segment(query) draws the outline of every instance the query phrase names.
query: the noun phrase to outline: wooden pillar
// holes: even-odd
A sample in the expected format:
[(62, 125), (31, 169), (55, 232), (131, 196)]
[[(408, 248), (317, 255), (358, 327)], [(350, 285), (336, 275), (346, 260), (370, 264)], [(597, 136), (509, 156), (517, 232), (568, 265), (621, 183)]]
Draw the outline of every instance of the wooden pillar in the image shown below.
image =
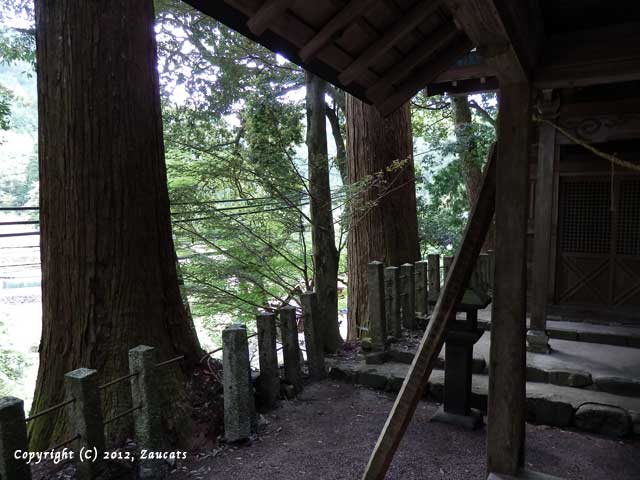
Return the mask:
[[(528, 350), (540, 353), (548, 353), (550, 349), (548, 342), (549, 338), (546, 332), (546, 309), (548, 298), (549, 283), (551, 263), (550, 259), (552, 231), (554, 188), (554, 175), (556, 159), (555, 145), (556, 139), (556, 130), (551, 125), (540, 122), (539, 126), (537, 171), (535, 200), (532, 287), (531, 322), (530, 329), (527, 333)], [(559, 105), (558, 101), (553, 102), (551, 90), (545, 90), (537, 106), (540, 116), (551, 116), (556, 113)]]
[(524, 458), (525, 412), (526, 408), (525, 379), (526, 364), (525, 360), (526, 308), (526, 234), (528, 211), (528, 179), (531, 113), (531, 91), (528, 83), (501, 85), (499, 109), (497, 174), (496, 181), (496, 223), (495, 280), (491, 333), (490, 369), (488, 411), (487, 448), (487, 466), (489, 472), (511, 475), (515, 475)]

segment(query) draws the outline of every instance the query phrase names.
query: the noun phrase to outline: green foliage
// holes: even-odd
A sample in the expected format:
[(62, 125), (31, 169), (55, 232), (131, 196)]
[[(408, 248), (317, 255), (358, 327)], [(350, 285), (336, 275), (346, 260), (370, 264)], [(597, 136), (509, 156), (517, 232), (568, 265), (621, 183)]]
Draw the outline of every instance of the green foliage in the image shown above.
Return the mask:
[[(7, 205), (23, 205), (32, 199), (34, 186), (37, 190), (38, 172), (38, 165), (35, 147), (37, 132), (37, 111), (35, 99), (35, 79), (24, 74), (24, 68), (31, 68), (26, 64), (15, 64), (11, 65), (0, 65), (0, 172), (0, 204)], [(10, 99), (3, 103), (3, 97)]]
[(10, 91), (1, 85), (0, 86), (0, 130), (8, 130), (10, 127), (11, 103), (12, 97), (13, 97)]
[(497, 111), (496, 97), (492, 94), (475, 95), (469, 102), (475, 102), (479, 109), (474, 108), (471, 124), (459, 125), (457, 132), (453, 118), (451, 99), (447, 95), (428, 98), (421, 94), (414, 99), (412, 113), (414, 136), (423, 141), (426, 146), (425, 152), (419, 152), (416, 157), (418, 200), (419, 230), (423, 252), (445, 253), (457, 250), (467, 220), (470, 208), (469, 198), (464, 183), (463, 158), (482, 170), (489, 147), (495, 139), (495, 130), (486, 115), (475, 113), (482, 111), (494, 119)]
[(165, 141), (175, 243), (193, 313), (205, 320), (205, 325), (214, 338), (223, 324), (231, 322), (252, 322), (257, 307), (278, 306), (307, 288), (312, 269), (310, 257), (307, 208), (308, 194), (302, 159), (295, 154), (303, 139), (303, 103), (286, 95), (303, 85), (302, 72), (296, 67), (180, 2), (156, 1), (160, 75), (164, 108)]
[(9, 64), (19, 62), (24, 62), (33, 66), (35, 63), (35, 49), (34, 8), (33, 0), (4, 0), (0, 8), (0, 64)]
[[(0, 397), (15, 394), (16, 389), (16, 385), (22, 378), (24, 370), (28, 363), (26, 356), (22, 353), (14, 350), (5, 346), (0, 346)], [(7, 335), (3, 324), (0, 320), (0, 338)]]

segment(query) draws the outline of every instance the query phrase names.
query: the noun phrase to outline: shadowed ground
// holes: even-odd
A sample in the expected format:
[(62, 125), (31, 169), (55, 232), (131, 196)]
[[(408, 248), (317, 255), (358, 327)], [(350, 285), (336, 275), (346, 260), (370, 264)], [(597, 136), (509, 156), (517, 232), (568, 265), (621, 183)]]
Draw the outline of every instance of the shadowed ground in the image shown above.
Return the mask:
[[(282, 407), (265, 416), (269, 423), (259, 438), (247, 446), (227, 447), (210, 453), (204, 458), (187, 461), (170, 477), (174, 479), (266, 479), (270, 480), (289, 479), (346, 480), (359, 479), (394, 399), (392, 395), (330, 381), (309, 385), (297, 400), (283, 403)], [(390, 469), (387, 479), (485, 479), (485, 428), (471, 433), (447, 425), (430, 423), (429, 418), (437, 409), (437, 404), (421, 402)], [(600, 480), (606, 479), (633, 480), (640, 478), (640, 443), (613, 440), (576, 432), (541, 426), (527, 425), (527, 466), (531, 469), (569, 479)]]

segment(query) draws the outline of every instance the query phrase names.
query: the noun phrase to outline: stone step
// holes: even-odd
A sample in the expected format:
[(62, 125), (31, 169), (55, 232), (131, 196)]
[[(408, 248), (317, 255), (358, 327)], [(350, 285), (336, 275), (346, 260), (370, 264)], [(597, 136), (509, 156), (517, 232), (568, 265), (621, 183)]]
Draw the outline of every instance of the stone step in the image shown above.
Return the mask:
[[(614, 437), (622, 437), (631, 435), (640, 436), (640, 399), (593, 390), (561, 386), (548, 383), (527, 382), (527, 420), (534, 423), (560, 427), (570, 427)], [(409, 367), (406, 363), (390, 362), (379, 365), (367, 365), (363, 360), (346, 360), (335, 357), (327, 358), (327, 364), (330, 368), (330, 377), (334, 379), (363, 385), (367, 387), (394, 392), (399, 391)], [(488, 375), (472, 375), (472, 406), (486, 413), (488, 390)], [(432, 372), (425, 394), (427, 400), (442, 402), (444, 386), (444, 370), (437, 369)]]
[[(590, 324), (577, 322), (555, 321), (547, 321), (547, 333), (550, 338), (557, 339), (591, 343), (595, 343), (636, 348), (640, 348), (640, 328), (630, 327), (622, 327)], [(478, 327), (486, 331), (490, 330), (491, 324), (489, 321), (485, 321), (479, 320)]]
[[(584, 370), (564, 368), (542, 368), (528, 363), (527, 368), (527, 381), (532, 382), (548, 383), (560, 386), (579, 388), (585, 388), (624, 396), (640, 398), (640, 380), (623, 376), (596, 375)], [(415, 351), (391, 347), (387, 356), (392, 361), (411, 365)], [(472, 373), (481, 375), (488, 373), (487, 363), (484, 357), (474, 356), (472, 363)], [(436, 362), (435, 369), (444, 369), (445, 359), (441, 354)]]
[[(391, 348), (388, 355), (391, 361), (407, 364), (411, 364), (415, 353), (414, 351)], [(487, 367), (485, 359), (481, 357), (474, 357), (472, 360), (472, 372), (478, 374), (486, 373)], [(439, 356), (436, 362), (435, 368), (442, 369), (444, 368), (445, 360), (444, 356)]]

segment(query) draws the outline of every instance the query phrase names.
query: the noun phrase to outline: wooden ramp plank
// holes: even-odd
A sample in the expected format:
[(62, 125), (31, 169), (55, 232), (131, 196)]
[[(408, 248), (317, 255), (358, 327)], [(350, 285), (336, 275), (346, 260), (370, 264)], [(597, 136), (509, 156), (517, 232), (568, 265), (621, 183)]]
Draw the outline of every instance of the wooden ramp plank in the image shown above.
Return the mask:
[(443, 344), (449, 319), (455, 317), (455, 309), (462, 297), (465, 288), (470, 278), (493, 218), (495, 208), (496, 180), (496, 157), (497, 149), (495, 143), (490, 150), (484, 178), (476, 205), (473, 210), (464, 233), (462, 242), (446, 280), (443, 290), (436, 305), (429, 325), (422, 339), (414, 359), (369, 460), (362, 480), (383, 480), (398, 446), (405, 432), (418, 404)]

